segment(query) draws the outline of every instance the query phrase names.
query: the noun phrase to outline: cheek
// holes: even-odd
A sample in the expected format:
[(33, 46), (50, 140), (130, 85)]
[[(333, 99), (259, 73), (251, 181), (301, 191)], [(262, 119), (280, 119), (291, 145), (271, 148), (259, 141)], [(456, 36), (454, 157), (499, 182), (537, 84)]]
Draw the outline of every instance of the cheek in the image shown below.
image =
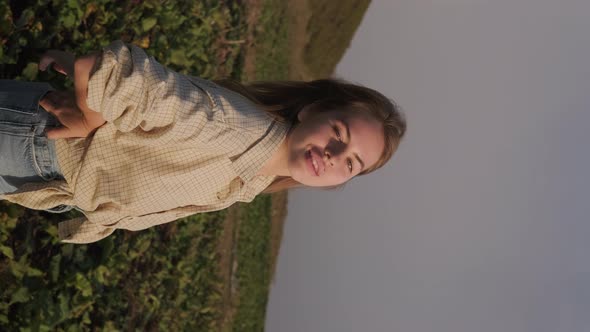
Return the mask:
[(308, 140), (315, 139), (326, 136), (330, 134), (330, 127), (328, 124), (321, 122), (323, 123), (307, 123), (301, 126), (294, 131), (294, 135), (301, 140)]
[(326, 185), (338, 185), (346, 182), (351, 179), (351, 175), (345, 170), (342, 170), (332, 169), (329, 174), (325, 174), (323, 179), (322, 180), (322, 181), (326, 181)]

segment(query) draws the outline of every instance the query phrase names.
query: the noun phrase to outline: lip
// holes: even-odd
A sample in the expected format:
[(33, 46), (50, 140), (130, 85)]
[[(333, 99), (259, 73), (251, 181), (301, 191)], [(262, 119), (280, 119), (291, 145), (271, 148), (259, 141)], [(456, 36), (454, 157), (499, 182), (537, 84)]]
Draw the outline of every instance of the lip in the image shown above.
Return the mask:
[[(319, 176), (324, 170), (324, 164), (322, 159), (318, 156), (317, 152), (312, 149), (309, 149), (305, 154), (306, 158), (306, 162), (308, 165), (310, 170), (314, 175)], [(315, 160), (318, 165), (318, 171), (316, 172), (314, 167), (313, 164), (312, 160)]]

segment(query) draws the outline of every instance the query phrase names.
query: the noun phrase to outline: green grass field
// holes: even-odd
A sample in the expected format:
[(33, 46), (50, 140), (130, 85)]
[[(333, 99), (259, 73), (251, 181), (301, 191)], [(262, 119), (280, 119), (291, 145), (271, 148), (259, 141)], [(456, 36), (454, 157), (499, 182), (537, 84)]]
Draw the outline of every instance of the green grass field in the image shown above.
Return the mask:
[(308, 42), (305, 48), (303, 57), (309, 71), (321, 77), (326, 77), (330, 76), (346, 50), (371, 1), (369, 0), (342, 0), (338, 1), (324, 0), (308, 1), (311, 13), (311, 17), (308, 23), (307, 29), (309, 37)]
[[(279, 196), (261, 195), (249, 204), (236, 204), (229, 210), (196, 215), (140, 232), (118, 231), (107, 239), (88, 245), (61, 244), (57, 241), (56, 228), (59, 221), (78, 215), (76, 211), (59, 215), (26, 209), (0, 200), (0, 331), (262, 331), (269, 290), (280, 242), (283, 216), (272, 209), (284, 209), (285, 199), (275, 200)], [(150, 0), (141, 1), (15, 0), (0, 3), (0, 78), (48, 81), (58, 88), (70, 88), (72, 83), (53, 72), (39, 73), (36, 68), (39, 57), (47, 48), (65, 49), (78, 54), (85, 54), (118, 39), (137, 44), (165, 65), (181, 72), (210, 79), (229, 77), (236, 79), (277, 80), (298, 77), (291, 72), (292, 55), (318, 52), (323, 32), (334, 34), (334, 25), (323, 22), (312, 12), (315, 21), (307, 23), (308, 45), (293, 44), (293, 22), (289, 8), (289, 0), (229, 1), (206, 0), (189, 2)], [(340, 47), (340, 51), (331, 51), (322, 64), (321, 76), (336, 65), (346, 47)], [(357, 9), (353, 15), (340, 12), (341, 20), (354, 16), (354, 30), (359, 22)], [(253, 40), (252, 52), (246, 52), (246, 40)], [(315, 60), (304, 64), (310, 68), (317, 68)], [(314, 5), (307, 8), (325, 11), (324, 7)], [(339, 38), (347, 46), (351, 36)], [(336, 5), (339, 1), (320, 1)], [(272, 206), (278, 200), (282, 205)]]

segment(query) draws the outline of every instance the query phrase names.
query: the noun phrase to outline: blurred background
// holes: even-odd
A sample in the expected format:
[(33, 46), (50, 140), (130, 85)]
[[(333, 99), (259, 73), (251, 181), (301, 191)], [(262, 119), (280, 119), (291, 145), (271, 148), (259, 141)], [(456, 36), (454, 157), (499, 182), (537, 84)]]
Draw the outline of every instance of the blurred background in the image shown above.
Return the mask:
[(409, 126), (407, 136), (391, 163), (372, 174), (354, 180), (338, 193), (303, 189), (290, 193), (284, 237), (267, 313), (266, 326), (269, 331), (357, 331), (450, 332), (462, 331), (573, 332), (590, 331), (590, 264), (588, 260), (590, 228), (590, 96), (590, 38), (589, 1), (506, 0), (494, 1), (482, 0), (373, 0), (335, 74), (376, 89), (395, 99), (406, 111)]

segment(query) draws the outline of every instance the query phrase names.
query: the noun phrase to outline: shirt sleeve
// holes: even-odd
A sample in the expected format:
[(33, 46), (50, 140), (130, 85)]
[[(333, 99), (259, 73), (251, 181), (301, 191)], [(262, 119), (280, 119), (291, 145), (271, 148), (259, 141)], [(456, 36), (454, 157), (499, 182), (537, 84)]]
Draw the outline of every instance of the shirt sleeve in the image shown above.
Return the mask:
[(61, 242), (81, 244), (90, 243), (98, 241), (108, 236), (114, 232), (115, 228), (89, 222), (86, 217), (81, 217), (63, 221), (58, 224), (58, 236)]
[(145, 51), (136, 46), (124, 43), (118, 40), (105, 47), (102, 54), (100, 63), (97, 70), (89, 79), (88, 86), (87, 104), (93, 111), (100, 112), (107, 122), (113, 123), (119, 131), (128, 132), (139, 126), (149, 111), (150, 107), (159, 96), (166, 79), (166, 69), (153, 58), (148, 56)]
[(58, 236), (61, 242), (81, 244), (96, 242), (110, 235), (117, 229), (124, 229), (132, 231), (140, 231), (158, 225), (171, 222), (175, 220), (199, 213), (221, 209), (232, 204), (227, 202), (225, 205), (217, 207), (209, 206), (190, 206), (180, 207), (165, 211), (137, 216), (130, 216), (122, 218), (118, 221), (109, 225), (105, 225), (89, 221), (86, 217), (81, 217), (64, 221), (58, 224)]
[[(115, 126), (118, 131), (135, 134), (147, 144), (160, 145), (201, 140), (200, 134), (207, 133), (206, 129), (212, 129), (217, 133), (224, 128), (222, 121), (223, 117), (217, 106), (213, 84), (200, 84), (186, 76), (168, 69), (159, 63), (142, 49), (137, 46), (118, 40), (105, 47), (98, 68), (89, 79), (87, 102), (90, 109), (101, 113), (106, 121)], [(212, 132), (210, 136), (217, 136)]]

